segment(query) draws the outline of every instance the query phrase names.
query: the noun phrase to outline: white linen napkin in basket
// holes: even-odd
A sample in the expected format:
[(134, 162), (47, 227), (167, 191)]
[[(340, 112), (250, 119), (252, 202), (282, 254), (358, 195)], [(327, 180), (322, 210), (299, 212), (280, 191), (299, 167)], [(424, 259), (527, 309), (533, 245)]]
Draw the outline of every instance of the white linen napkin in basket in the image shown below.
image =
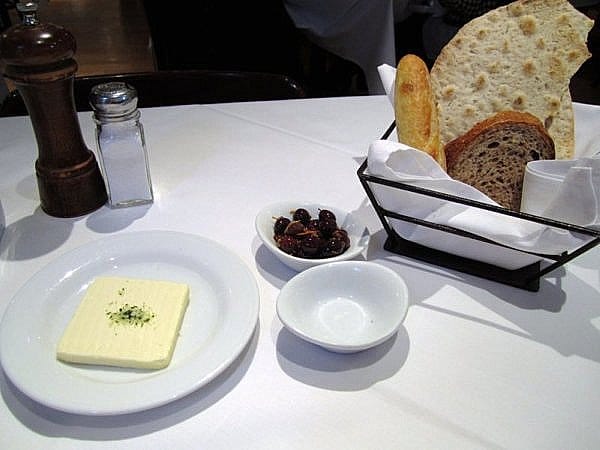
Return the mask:
[[(451, 226), (492, 240), (498, 243), (522, 250), (551, 255), (556, 255), (581, 245), (585, 240), (568, 232), (512, 217), (390, 187), (371, 183), (371, 187), (378, 202), (384, 208), (402, 214), (442, 225)], [(497, 204), (474, 188), (464, 183), (451, 179), (429, 155), (400, 143), (387, 140), (377, 140), (371, 144), (368, 154), (368, 173), (375, 176), (490, 204)], [(396, 232), (405, 239), (439, 250), (509, 269), (517, 269), (541, 259), (536, 256), (482, 242), (390, 218), (390, 223)]]
[(525, 170), (521, 211), (587, 227), (600, 228), (600, 157), (590, 158), (583, 157), (575, 160), (546, 160), (530, 162)]
[[(457, 228), (517, 249), (543, 254), (556, 255), (582, 245), (587, 239), (580, 235), (492, 212), (470, 207), (385, 186), (370, 184), (381, 207), (409, 216)], [(370, 145), (368, 156), (368, 174), (491, 204), (497, 204), (475, 188), (450, 178), (428, 154), (391, 140), (377, 140)], [(481, 242), (402, 221), (391, 219), (390, 223), (398, 234), (406, 239), (437, 249), (509, 269), (516, 269), (537, 261), (539, 257)], [(393, 105), (395, 68), (383, 64), (379, 69), (383, 84)]]

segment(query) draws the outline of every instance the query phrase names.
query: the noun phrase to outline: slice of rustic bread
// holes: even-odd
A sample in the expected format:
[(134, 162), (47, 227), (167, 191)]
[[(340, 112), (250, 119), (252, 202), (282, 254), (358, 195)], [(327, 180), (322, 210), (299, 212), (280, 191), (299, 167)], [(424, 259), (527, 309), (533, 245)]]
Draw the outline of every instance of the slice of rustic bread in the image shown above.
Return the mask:
[(431, 71), (431, 82), (438, 109), (442, 146), (466, 132), (473, 126), (498, 111), (511, 110), (530, 112), (543, 123), (555, 143), (557, 159), (571, 158), (574, 154), (574, 126), (572, 105), (569, 89), (570, 78), (590, 55), (586, 45), (587, 35), (594, 22), (578, 11), (566, 0), (521, 0), (493, 10), (464, 25), (440, 53)]
[(445, 147), (448, 174), (455, 179), (471, 185), (504, 207), (517, 211), (520, 209), (523, 179), (526, 165), (530, 160), (555, 159), (554, 143), (539, 120), (531, 114), (512, 111), (503, 111), (477, 124), (464, 135), (448, 143)]

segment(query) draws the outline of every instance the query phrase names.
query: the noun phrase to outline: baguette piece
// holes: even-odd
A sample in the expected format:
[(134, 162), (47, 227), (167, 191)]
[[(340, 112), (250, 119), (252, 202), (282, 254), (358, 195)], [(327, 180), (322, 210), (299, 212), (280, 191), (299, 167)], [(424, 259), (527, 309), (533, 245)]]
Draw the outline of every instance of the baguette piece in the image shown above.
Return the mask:
[(438, 115), (432, 92), (428, 69), (424, 61), (416, 55), (408, 54), (401, 58), (397, 66), (395, 82), (395, 102), (394, 106), (397, 132), (399, 142), (426, 152), (438, 162), (442, 168), (446, 169), (445, 156), (440, 142), (439, 133)]
[(512, 111), (505, 111), (496, 114), (476, 125), (464, 135), (448, 143), (445, 147), (449, 175), (455, 179), (471, 185), (504, 207), (516, 211), (520, 210), (523, 180), (526, 165), (529, 161), (555, 158), (554, 143), (539, 120), (532, 114)]
[(442, 50), (433, 65), (430, 75), (439, 115), (442, 146), (467, 132), (472, 126), (499, 111), (510, 110), (528, 112), (534, 115), (542, 122), (555, 143), (557, 159), (568, 159), (574, 157), (574, 117), (569, 89), (570, 79), (590, 54), (586, 45), (587, 36), (594, 22), (576, 9), (566, 0), (520, 0), (495, 9), (465, 24)]

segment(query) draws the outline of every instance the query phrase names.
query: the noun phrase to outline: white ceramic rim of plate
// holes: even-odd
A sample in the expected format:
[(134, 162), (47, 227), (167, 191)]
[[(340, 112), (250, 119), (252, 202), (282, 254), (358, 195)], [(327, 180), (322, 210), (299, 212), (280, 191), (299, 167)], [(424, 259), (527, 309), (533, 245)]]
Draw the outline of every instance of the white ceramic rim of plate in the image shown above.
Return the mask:
[[(225, 370), (243, 351), (255, 331), (259, 312), (259, 293), (257, 283), (247, 265), (235, 253), (218, 243), (196, 235), (169, 231), (139, 231), (119, 234), (89, 242), (58, 257), (30, 278), (9, 303), (0, 325), (0, 361), (7, 376), (17, 388), (37, 402), (58, 410), (85, 415), (111, 415), (137, 412), (170, 403), (204, 386)], [(184, 335), (179, 338), (171, 364), (167, 368), (155, 371), (137, 371), (99, 366), (75, 367), (56, 360), (54, 350), (57, 341), (80, 300), (87, 285), (95, 276), (104, 275), (126, 276), (132, 271), (140, 277), (146, 272), (166, 270), (175, 278), (186, 277), (192, 285), (205, 286), (211, 291), (210, 305), (200, 305), (199, 310), (215, 310), (212, 334), (197, 348), (194, 340), (187, 349)], [(71, 294), (67, 306), (52, 304), (52, 295), (61, 289)], [(188, 317), (190, 309), (197, 301), (191, 288), (190, 303), (182, 327), (190, 320), (196, 325), (197, 317)], [(43, 313), (54, 313), (55, 319), (63, 323), (59, 331)], [(24, 323), (22, 311), (39, 311)], [(111, 380), (107, 375), (118, 376), (125, 372), (126, 380)], [(180, 360), (176, 360), (179, 345), (186, 349)], [(26, 376), (22, 375), (25, 369), (30, 373)], [(236, 283), (225, 283), (233, 278)], [(145, 260), (150, 255), (154, 260)]]

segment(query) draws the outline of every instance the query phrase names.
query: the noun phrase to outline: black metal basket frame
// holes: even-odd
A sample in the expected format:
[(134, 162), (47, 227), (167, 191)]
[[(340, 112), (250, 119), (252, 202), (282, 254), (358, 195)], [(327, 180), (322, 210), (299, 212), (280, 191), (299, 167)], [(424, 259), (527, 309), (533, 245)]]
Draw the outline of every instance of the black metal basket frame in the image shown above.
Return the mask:
[[(356, 173), (388, 236), (383, 248), (394, 253), (423, 261), (530, 291), (538, 291), (540, 278), (594, 247), (600, 243), (600, 231), (535, 215), (513, 211), (505, 208), (415, 186), (366, 174), (368, 163), (366, 157)], [(378, 202), (369, 183), (383, 185), (414, 193), (497, 213), (591, 237), (591, 239), (577, 248), (559, 255), (550, 255), (527, 251), (509, 246), (481, 236), (457, 228), (420, 219), (383, 208)], [(539, 256), (541, 260), (524, 267), (512, 270), (438, 250), (405, 239), (398, 235), (389, 222), (389, 218), (396, 219), (489, 244), (514, 250), (522, 253)], [(386, 140), (395, 128), (395, 122), (393, 122), (380, 139)], [(542, 260), (547, 260), (547, 264), (542, 265)]]

